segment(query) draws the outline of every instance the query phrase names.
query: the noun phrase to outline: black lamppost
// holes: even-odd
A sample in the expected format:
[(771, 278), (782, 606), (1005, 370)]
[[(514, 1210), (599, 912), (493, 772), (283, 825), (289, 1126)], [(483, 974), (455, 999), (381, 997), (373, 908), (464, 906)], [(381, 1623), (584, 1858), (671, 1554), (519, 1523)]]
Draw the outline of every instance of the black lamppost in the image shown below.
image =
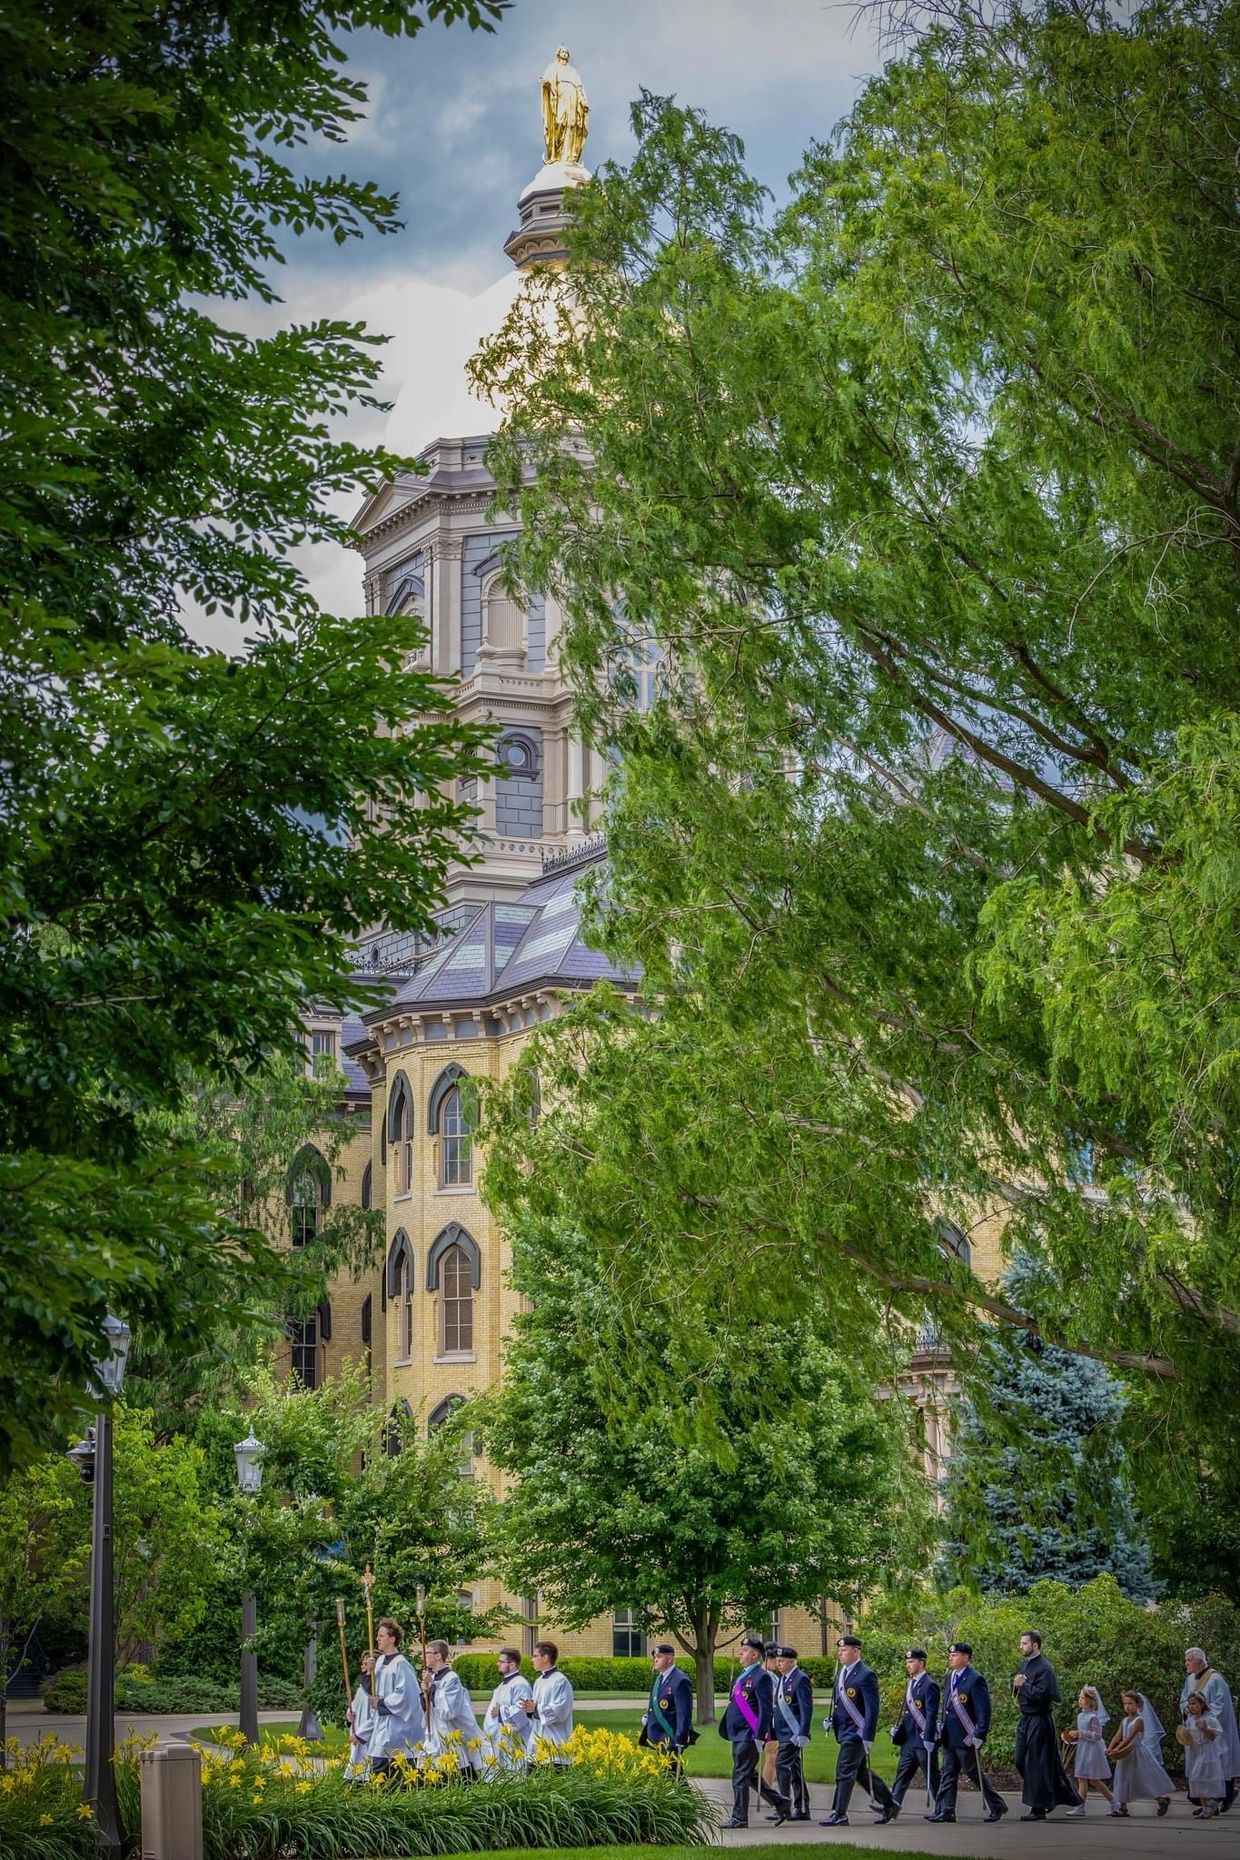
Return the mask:
[[(88, 1683), (83, 1798), (93, 1811), (105, 1860), (120, 1860), (123, 1841), (114, 1777), (113, 1516), (112, 1425), (110, 1407), (103, 1406), (86, 1438), (68, 1453), (85, 1481), (93, 1485), (91, 1580), (88, 1662)], [(98, 1395), (113, 1402), (121, 1393), (131, 1337), (129, 1325), (109, 1314), (102, 1326), (108, 1354), (96, 1365)]]
[[(256, 1602), (253, 1590), (248, 1588), (242, 1599), (242, 1641), (240, 1679), (240, 1731), (250, 1745), (257, 1746), (259, 1740), (258, 1719), (256, 1635), (257, 1631)], [(251, 1430), (246, 1439), (234, 1447), (239, 1488), (244, 1496), (255, 1497), (261, 1487), (264, 1446), (256, 1438)]]

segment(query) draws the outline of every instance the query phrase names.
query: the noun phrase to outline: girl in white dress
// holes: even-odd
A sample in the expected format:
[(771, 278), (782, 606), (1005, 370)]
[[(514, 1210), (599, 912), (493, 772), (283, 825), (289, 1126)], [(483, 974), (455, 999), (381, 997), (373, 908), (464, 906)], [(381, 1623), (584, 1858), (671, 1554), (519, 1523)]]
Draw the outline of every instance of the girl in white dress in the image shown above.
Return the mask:
[(1144, 1694), (1125, 1692), (1123, 1698), (1125, 1716), (1107, 1751), (1114, 1763), (1112, 1815), (1127, 1817), (1129, 1802), (1140, 1799), (1155, 1799), (1159, 1816), (1166, 1815), (1175, 1785), (1161, 1764), (1161, 1738), (1166, 1733)]
[(1095, 1687), (1084, 1687), (1079, 1695), (1076, 1729), (1064, 1733), (1064, 1740), (1074, 1747), (1074, 1775), (1081, 1798), (1081, 1807), (1067, 1810), (1070, 1817), (1085, 1814), (1085, 1805), (1090, 1787), (1097, 1790), (1110, 1805), (1113, 1794), (1108, 1786), (1111, 1770), (1105, 1748), (1104, 1729), (1110, 1718)]
[(1222, 1757), (1223, 1746), (1221, 1720), (1210, 1710), (1206, 1697), (1199, 1692), (1190, 1694), (1185, 1704), (1185, 1729), (1190, 1740), (1185, 1747), (1186, 1777), (1189, 1795), (1197, 1800), (1202, 1810), (1202, 1819), (1218, 1816), (1225, 1791)]

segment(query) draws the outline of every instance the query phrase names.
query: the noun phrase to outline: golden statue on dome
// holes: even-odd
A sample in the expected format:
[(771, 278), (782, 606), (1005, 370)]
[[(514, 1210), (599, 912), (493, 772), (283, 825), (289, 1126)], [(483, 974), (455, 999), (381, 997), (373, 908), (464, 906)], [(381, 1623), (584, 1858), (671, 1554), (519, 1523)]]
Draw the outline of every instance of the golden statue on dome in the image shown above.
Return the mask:
[(587, 136), (589, 107), (582, 79), (571, 63), (568, 47), (561, 45), (542, 76), (541, 93), (546, 163), (579, 165)]

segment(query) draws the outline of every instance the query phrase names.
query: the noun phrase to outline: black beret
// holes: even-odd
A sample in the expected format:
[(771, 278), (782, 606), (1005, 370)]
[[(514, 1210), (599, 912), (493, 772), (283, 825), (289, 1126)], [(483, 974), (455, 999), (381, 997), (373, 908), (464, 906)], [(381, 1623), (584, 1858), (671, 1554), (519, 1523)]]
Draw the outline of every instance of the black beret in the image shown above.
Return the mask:
[(971, 1658), (973, 1650), (971, 1644), (960, 1642), (953, 1642), (947, 1650), (952, 1653), (961, 1653)]
[(659, 1654), (675, 1654), (675, 1649), (673, 1645), (669, 1643), (658, 1643), (653, 1647), (653, 1652)]
[(840, 1637), (840, 1645), (847, 1647), (854, 1647), (859, 1649), (862, 1644), (859, 1638), (850, 1634), (846, 1634)]
[(755, 1634), (747, 1634), (741, 1637), (739, 1645), (743, 1648), (747, 1647), (757, 1651), (765, 1656), (767, 1643), (760, 1637)]
[(786, 1658), (796, 1660), (798, 1657), (797, 1649), (787, 1645), (778, 1645), (775, 1650), (776, 1657)]
[(919, 1648), (908, 1648), (904, 1655), (905, 1660), (916, 1659), (924, 1662), (927, 1658), (926, 1650)]

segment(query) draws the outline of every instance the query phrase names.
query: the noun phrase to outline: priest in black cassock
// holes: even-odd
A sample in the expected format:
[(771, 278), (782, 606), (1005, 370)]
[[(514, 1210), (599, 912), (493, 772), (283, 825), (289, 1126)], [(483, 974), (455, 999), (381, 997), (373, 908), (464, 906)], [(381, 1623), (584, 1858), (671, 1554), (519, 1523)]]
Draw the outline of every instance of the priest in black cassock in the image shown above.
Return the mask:
[(1024, 1821), (1045, 1821), (1051, 1809), (1060, 1804), (1079, 1809), (1081, 1800), (1061, 1761), (1053, 1709), (1061, 1698), (1057, 1674), (1042, 1652), (1041, 1634), (1029, 1630), (1021, 1636), (1022, 1661), (1012, 1683), (1019, 1713), (1014, 1762), (1023, 1782)]

